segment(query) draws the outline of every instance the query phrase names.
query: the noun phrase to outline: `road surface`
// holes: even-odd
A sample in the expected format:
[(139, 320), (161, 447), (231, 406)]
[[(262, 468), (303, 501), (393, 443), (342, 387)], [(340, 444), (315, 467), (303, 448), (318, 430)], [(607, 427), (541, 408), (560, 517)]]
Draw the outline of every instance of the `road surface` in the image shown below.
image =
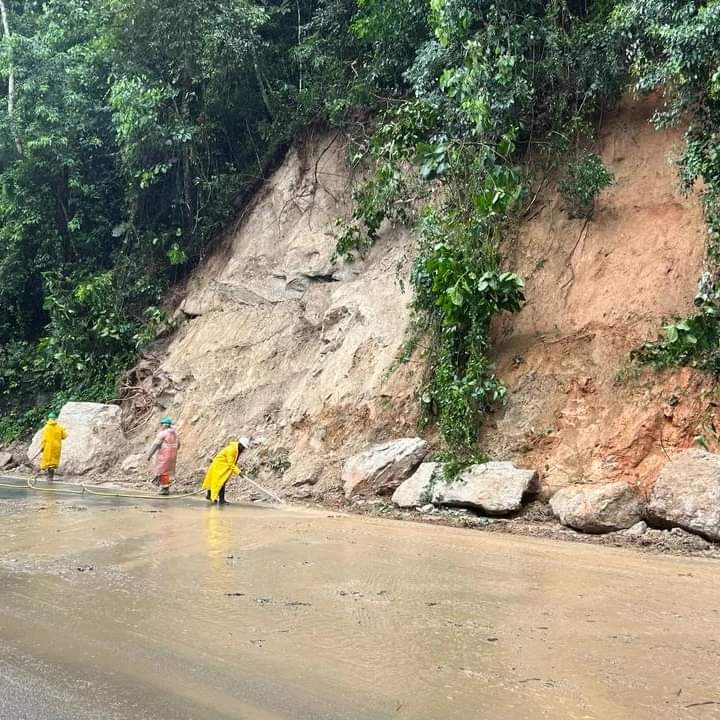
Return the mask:
[(638, 554), (629, 551), (306, 510), (279, 510), (238, 506), (208, 508), (200, 500), (165, 505), (118, 503), (17, 493), (0, 496), (0, 720), (9, 720), (379, 720), (535, 720), (720, 719), (720, 562)]

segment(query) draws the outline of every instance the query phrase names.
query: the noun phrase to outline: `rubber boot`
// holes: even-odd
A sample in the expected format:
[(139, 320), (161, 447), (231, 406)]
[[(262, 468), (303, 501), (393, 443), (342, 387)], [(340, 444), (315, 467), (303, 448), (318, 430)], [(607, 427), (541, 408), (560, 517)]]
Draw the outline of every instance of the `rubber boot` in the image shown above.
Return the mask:
[(219, 493), (219, 504), (222, 505), (228, 504), (228, 503), (225, 498), (225, 485), (223, 485)]
[(54, 480), (55, 469), (53, 468), (48, 468), (47, 472), (47, 476), (48, 482), (53, 482)]
[(209, 490), (207, 490), (206, 494), (206, 498), (209, 502), (211, 499), (211, 491)]
[(163, 496), (167, 496), (171, 493), (169, 493), (170, 489), (169, 486), (162, 486), (160, 490), (160, 495)]

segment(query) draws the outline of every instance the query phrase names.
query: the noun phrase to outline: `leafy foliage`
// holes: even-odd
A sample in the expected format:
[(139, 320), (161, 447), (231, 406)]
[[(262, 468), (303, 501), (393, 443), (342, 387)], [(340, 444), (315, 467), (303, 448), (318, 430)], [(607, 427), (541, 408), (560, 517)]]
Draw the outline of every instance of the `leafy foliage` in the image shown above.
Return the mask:
[[(490, 333), (492, 320), (500, 314), (519, 310), (524, 299), (522, 279), (502, 269), (501, 247), (513, 218), (521, 209), (526, 192), (518, 165), (524, 153), (561, 130), (571, 134), (588, 118), (615, 98), (623, 85), (624, 63), (618, 38), (607, 26), (607, 4), (591, 3), (577, 11), (562, 3), (544, 3), (527, 0), (513, 4), (459, 0), (431, 0), (426, 21), (432, 32), (406, 61), (407, 67), (391, 95), (404, 97), (390, 104), (361, 153), (370, 168), (367, 183), (356, 193), (354, 218), (341, 235), (337, 250), (344, 255), (368, 252), (385, 223), (416, 223), (420, 249), (412, 276), (415, 338), (407, 350), (416, 346), (421, 333), (427, 338), (427, 380), (420, 396), (427, 419), (436, 418), (446, 444), (460, 457), (471, 456), (483, 417), (504, 401), (507, 391), (492, 367)], [(585, 156), (573, 168), (567, 183), (579, 210), (590, 215), (596, 191), (611, 179), (593, 156)], [(372, 35), (376, 43), (389, 43), (386, 33), (364, 26), (364, 39)], [(437, 201), (420, 209), (432, 189)]]
[(596, 196), (613, 182), (614, 178), (604, 165), (600, 157), (593, 153), (585, 153), (568, 165), (566, 177), (561, 181), (559, 188), (571, 216), (589, 219), (593, 216)]
[[(281, 3), (245, 0), (229, 3), (139, 0), (49, 0), (43, 3), (5, 0), (11, 35), (3, 38), (0, 61), (0, 225), (0, 408), (7, 428), (21, 428), (23, 410), (58, 393), (78, 399), (114, 399), (117, 376), (141, 346), (165, 325), (160, 307), (166, 288), (195, 264), (234, 211), (235, 203), (252, 191), (287, 138), (288, 118), (273, 127), (278, 98), (298, 94), (299, 62), (296, 55), (302, 25), (316, 11), (316, 2), (298, 0), (295, 13)], [(16, 92), (8, 98), (11, 76)]]
[(716, 375), (720, 375), (720, 294), (710, 278), (706, 276), (705, 281), (710, 285), (701, 291), (695, 298), (695, 305), (700, 309), (693, 317), (678, 319), (663, 328), (663, 335), (658, 341), (646, 343), (633, 354), (633, 358), (660, 369), (670, 366), (690, 366), (709, 371)]

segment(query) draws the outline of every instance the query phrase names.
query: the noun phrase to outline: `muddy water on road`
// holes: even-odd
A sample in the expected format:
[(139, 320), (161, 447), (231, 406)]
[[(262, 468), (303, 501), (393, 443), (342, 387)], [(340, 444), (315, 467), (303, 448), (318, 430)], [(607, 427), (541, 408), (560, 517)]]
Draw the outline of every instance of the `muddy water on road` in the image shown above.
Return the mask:
[(387, 718), (512, 720), (533, 719), (720, 718), (720, 565), (716, 561), (637, 555), (632, 552), (310, 511), (231, 507), (123, 505), (34, 497), (0, 503), (0, 718), (207, 719), (378, 720)]

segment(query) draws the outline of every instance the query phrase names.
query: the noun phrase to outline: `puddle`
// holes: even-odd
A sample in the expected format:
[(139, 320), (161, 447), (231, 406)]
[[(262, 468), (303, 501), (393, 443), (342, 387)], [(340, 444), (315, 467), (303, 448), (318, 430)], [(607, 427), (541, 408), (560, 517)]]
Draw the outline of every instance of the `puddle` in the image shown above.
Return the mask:
[[(382, 720), (386, 718), (484, 720), (675, 718), (720, 718), (718, 686), (720, 566), (716, 561), (641, 555), (631, 552), (303, 510), (272, 511), (244, 506), (210, 507), (192, 500), (173, 505), (111, 499), (62, 499), (14, 495), (0, 504), (0, 717), (170, 720), (245, 718), (252, 720)], [(26, 678), (29, 693), (18, 693), (19, 678)]]

